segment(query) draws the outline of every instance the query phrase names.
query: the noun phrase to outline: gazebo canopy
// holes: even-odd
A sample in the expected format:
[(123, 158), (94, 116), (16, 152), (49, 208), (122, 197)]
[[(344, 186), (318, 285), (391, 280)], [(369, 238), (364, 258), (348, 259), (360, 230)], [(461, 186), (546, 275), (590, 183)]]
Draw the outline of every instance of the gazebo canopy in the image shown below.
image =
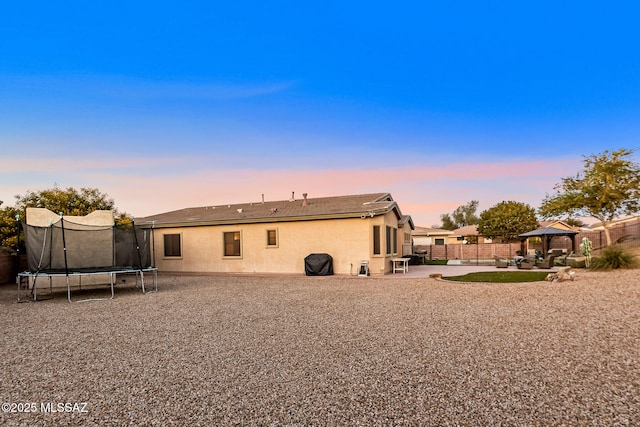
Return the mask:
[(546, 252), (549, 248), (549, 244), (552, 238), (558, 236), (567, 236), (571, 238), (572, 242), (572, 250), (576, 251), (575, 240), (575, 235), (579, 234), (577, 231), (562, 229), (551, 227), (543, 227), (531, 231), (526, 233), (519, 234), (519, 236), (523, 242), (530, 237), (538, 237), (543, 238), (543, 251)]
[(532, 237), (555, 236), (574, 236), (579, 233), (577, 231), (562, 229), (551, 227), (545, 227), (543, 228), (539, 228), (523, 234), (519, 234), (519, 237), (524, 238)]

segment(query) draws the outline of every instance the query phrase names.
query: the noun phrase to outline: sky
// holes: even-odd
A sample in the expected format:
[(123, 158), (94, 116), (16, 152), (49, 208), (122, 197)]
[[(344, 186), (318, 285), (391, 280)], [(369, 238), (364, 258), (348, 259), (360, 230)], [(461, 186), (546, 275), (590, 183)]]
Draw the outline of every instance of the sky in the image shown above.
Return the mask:
[(537, 208), (558, 182), (581, 171), (583, 156), (621, 148), (636, 149), (640, 140), (640, 4), (632, 1), (400, 1), (222, 1), (175, 1), (43, 1), (5, 2), (0, 8), (0, 200), (13, 207), (15, 196), (54, 187), (97, 188), (114, 200), (117, 210), (139, 217), (190, 207), (269, 200), (284, 200), (307, 193), (312, 197), (389, 192), (417, 226), (440, 225), (440, 215), (476, 199), (480, 212), (502, 201), (515, 200)]

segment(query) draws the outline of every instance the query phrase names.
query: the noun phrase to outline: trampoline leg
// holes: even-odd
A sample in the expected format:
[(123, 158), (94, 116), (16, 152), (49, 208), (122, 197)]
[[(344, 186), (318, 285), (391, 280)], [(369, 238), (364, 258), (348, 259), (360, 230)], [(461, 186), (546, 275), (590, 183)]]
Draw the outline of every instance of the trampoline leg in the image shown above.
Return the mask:
[(110, 273), (110, 278), (111, 294), (111, 298), (109, 299), (113, 299), (114, 297), (114, 273)]
[(157, 276), (157, 270), (156, 268), (153, 272), (154, 278), (154, 292), (156, 292), (158, 291)]
[[(22, 280), (22, 276), (18, 275), (17, 277), (16, 275), (16, 283), (18, 288), (17, 301), (18, 303), (22, 302), (20, 296), (21, 296)], [(27, 285), (27, 289), (28, 291), (28, 287)]]
[(153, 286), (152, 290), (147, 291), (144, 284), (144, 272), (140, 271), (141, 278), (142, 288), (143, 293), (146, 293), (157, 292), (157, 269), (152, 269), (153, 275)]

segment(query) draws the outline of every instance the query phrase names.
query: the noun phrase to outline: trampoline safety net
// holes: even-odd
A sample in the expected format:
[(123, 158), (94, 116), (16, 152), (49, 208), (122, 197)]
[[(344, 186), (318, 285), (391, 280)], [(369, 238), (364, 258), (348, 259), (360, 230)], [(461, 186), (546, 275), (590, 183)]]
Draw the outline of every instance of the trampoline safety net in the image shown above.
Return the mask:
[(46, 273), (72, 271), (106, 271), (124, 269), (141, 269), (151, 267), (150, 230), (131, 226), (124, 228), (120, 228), (113, 226), (99, 226), (73, 223), (65, 221), (61, 216), (59, 221), (53, 223), (47, 227), (30, 225), (26, 223), (22, 224), (24, 231), (28, 271)]

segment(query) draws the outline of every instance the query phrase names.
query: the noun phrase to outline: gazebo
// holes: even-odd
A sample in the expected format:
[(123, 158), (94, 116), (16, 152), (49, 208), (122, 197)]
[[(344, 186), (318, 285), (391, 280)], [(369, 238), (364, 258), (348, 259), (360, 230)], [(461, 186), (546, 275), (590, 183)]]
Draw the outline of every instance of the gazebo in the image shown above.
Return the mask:
[(542, 227), (529, 232), (518, 235), (521, 239), (523, 246), (525, 241), (530, 237), (540, 237), (543, 242), (543, 252), (546, 253), (549, 249), (550, 242), (553, 237), (560, 236), (567, 236), (571, 238), (572, 244), (572, 251), (576, 252), (576, 244), (575, 237), (578, 233), (577, 231), (562, 229), (551, 227)]

